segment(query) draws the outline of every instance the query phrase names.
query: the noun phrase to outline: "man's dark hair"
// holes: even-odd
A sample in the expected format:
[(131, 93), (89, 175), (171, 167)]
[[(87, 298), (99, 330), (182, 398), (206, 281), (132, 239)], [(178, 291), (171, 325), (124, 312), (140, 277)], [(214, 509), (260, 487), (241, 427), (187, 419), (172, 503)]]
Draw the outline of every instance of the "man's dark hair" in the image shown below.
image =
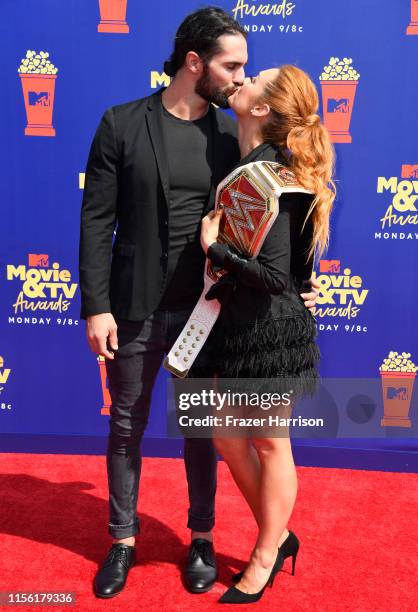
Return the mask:
[(211, 6), (196, 11), (186, 17), (179, 27), (177, 31), (174, 43), (174, 49), (169, 61), (164, 62), (164, 72), (169, 76), (174, 77), (176, 73), (183, 65), (188, 52), (193, 51), (207, 64), (213, 56), (221, 51), (221, 47), (218, 41), (219, 37), (226, 34), (240, 34), (247, 39), (247, 33), (239, 23), (222, 9)]

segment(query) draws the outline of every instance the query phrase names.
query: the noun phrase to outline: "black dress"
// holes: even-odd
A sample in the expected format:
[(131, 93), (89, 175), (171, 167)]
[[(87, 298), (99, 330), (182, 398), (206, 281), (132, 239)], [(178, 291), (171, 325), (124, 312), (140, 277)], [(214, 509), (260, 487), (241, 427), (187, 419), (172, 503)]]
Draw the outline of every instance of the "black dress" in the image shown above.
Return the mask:
[[(216, 373), (220, 378), (238, 378), (291, 379), (294, 390), (298, 395), (314, 391), (318, 377), (317, 366), (320, 355), (315, 340), (317, 332), (315, 318), (305, 306), (299, 293), (309, 291), (313, 262), (312, 257), (307, 260), (313, 229), (311, 215), (302, 230), (313, 196), (309, 194), (295, 193), (281, 195), (278, 215), (263, 244), (258, 256), (249, 261), (226, 245), (217, 243), (209, 247), (207, 255), (215, 265), (227, 270), (228, 274), (212, 288), (206, 298), (217, 297), (222, 305), (221, 312), (209, 338), (206, 357), (210, 365), (211, 372), (207, 371), (205, 375)], [(287, 163), (280, 150), (263, 143), (239, 162), (236, 167), (260, 160)]]

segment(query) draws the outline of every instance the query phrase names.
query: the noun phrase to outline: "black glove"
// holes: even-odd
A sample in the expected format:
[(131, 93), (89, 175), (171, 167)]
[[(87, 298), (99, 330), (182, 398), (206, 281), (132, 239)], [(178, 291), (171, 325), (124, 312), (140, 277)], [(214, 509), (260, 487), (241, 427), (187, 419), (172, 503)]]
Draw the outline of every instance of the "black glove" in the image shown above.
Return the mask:
[(213, 299), (217, 299), (224, 306), (230, 299), (232, 295), (236, 288), (236, 281), (232, 274), (225, 274), (212, 286), (206, 294), (205, 299), (209, 301)]

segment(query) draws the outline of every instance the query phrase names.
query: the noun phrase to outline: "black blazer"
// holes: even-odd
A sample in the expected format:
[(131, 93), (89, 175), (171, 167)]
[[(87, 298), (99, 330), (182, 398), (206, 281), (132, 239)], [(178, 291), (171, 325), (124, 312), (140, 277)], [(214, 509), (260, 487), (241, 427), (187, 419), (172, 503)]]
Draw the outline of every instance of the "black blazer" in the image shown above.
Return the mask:
[[(87, 164), (81, 215), (79, 262), (79, 274), (81, 294), (81, 318), (110, 311), (115, 317), (131, 320), (143, 320), (157, 308), (165, 290), (167, 267), (168, 241), (168, 206), (169, 194), (168, 173), (161, 128), (161, 107), (160, 98), (163, 88), (151, 96), (109, 108), (104, 114), (92, 142)], [(236, 124), (227, 114), (210, 105), (214, 149), (211, 188), (204, 214), (213, 208), (216, 187), (239, 159), (239, 150), (236, 135)], [(116, 236), (113, 242), (115, 226)]]

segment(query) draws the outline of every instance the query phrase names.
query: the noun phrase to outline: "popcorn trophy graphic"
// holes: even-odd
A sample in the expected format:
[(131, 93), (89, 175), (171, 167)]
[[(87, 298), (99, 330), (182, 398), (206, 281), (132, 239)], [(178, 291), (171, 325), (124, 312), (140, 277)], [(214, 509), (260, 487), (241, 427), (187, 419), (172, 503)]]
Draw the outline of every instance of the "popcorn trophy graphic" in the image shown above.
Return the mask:
[(348, 58), (341, 60), (337, 57), (331, 57), (328, 65), (324, 67), (323, 71), (320, 76), (320, 82), (322, 90), (323, 113), (324, 123), (329, 131), (332, 143), (351, 143), (352, 139), (349, 130), (356, 89), (360, 75), (352, 66), (352, 59)]
[(101, 409), (101, 415), (110, 415), (111, 398), (108, 386), (108, 382), (105, 362), (105, 358), (100, 355), (97, 357), (97, 361), (99, 368), (102, 389), (103, 399), (103, 405)]
[(38, 55), (35, 51), (28, 50), (24, 59), (22, 59), (18, 72), (21, 80), (27, 119), (27, 125), (24, 132), (26, 136), (55, 136), (56, 132), (52, 125), (52, 119), (54, 103), (55, 85), (56, 75), (58, 70), (49, 59), (49, 53), (40, 51)]
[(99, 5), (101, 21), (98, 25), (98, 32), (105, 33), (122, 33), (126, 34), (129, 33), (129, 27), (126, 21), (127, 0), (99, 0)]
[(411, 0), (411, 19), (410, 23), (407, 28), (406, 33), (408, 35), (418, 35), (418, 0)]
[(392, 426), (410, 428), (411, 424), (409, 413), (415, 378), (418, 367), (410, 360), (411, 354), (403, 352), (399, 354), (395, 351), (391, 351), (379, 368), (382, 381), (382, 388), (384, 407), (384, 415), (381, 421), (381, 427)]

